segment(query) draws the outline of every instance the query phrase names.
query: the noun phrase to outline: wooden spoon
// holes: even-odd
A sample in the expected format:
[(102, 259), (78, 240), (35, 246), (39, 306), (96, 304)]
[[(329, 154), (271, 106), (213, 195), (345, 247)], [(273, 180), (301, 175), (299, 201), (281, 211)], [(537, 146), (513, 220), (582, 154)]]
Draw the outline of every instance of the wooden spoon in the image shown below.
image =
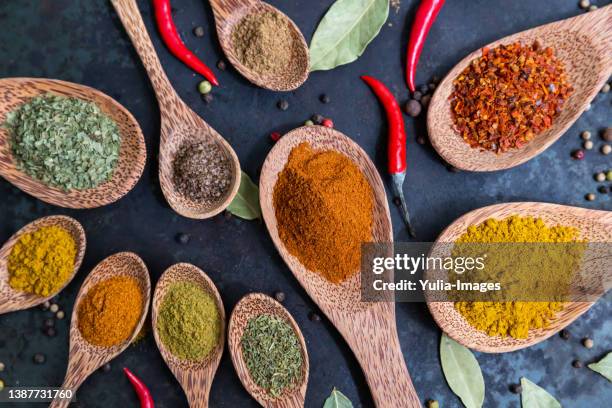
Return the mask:
[[(596, 243), (612, 243), (612, 212), (593, 210), (554, 204), (530, 202), (519, 202), (493, 205), (474, 210), (460, 217), (444, 230), (435, 243), (453, 243), (471, 225), (477, 225), (490, 218), (503, 219), (513, 215), (528, 216), (542, 218), (547, 225), (561, 225), (578, 227), (581, 233), (581, 238)], [(430, 312), (441, 329), (456, 341), (472, 349), (483, 352), (494, 353), (514, 351), (534, 345), (552, 336), (570, 324), (590, 308), (595, 302), (571, 302), (558, 314), (549, 327), (530, 331), (527, 339), (515, 339), (511, 337), (492, 337), (472, 327), (454, 307), (454, 302), (435, 302), (426, 294)], [(610, 256), (608, 248), (607, 261), (605, 256), (589, 264), (589, 270), (610, 274)], [(448, 278), (443, 271), (427, 270), (424, 278), (432, 280)], [(435, 256), (448, 257), (453, 245), (437, 245), (433, 248), (439, 252)]]
[[(260, 87), (275, 91), (288, 91), (296, 89), (304, 83), (308, 77), (309, 71), (309, 54), (308, 47), (302, 33), (293, 21), (278, 9), (260, 0), (209, 0), (214, 13), (217, 31), (220, 43), (228, 59), (239, 72), (251, 82)], [(265, 12), (272, 12), (284, 18), (287, 22), (293, 35), (293, 40), (295, 47), (292, 63), (286, 67), (285, 71), (280, 74), (262, 74), (255, 71), (243, 64), (238, 57), (232, 39), (232, 33), (236, 24), (248, 15)]]
[[(221, 297), (213, 282), (199, 267), (186, 263), (178, 263), (167, 269), (160, 278), (156, 286), (153, 298), (152, 315), (152, 323), (154, 338), (164, 360), (184, 390), (190, 407), (208, 407), (210, 389), (222, 355), (225, 342), (225, 312)], [(158, 313), (165, 295), (171, 284), (183, 281), (194, 282), (215, 299), (221, 321), (220, 336), (218, 344), (209, 355), (200, 361), (189, 361), (179, 359), (170, 352), (161, 341), (157, 328)]]
[(320, 126), (306, 126), (291, 131), (277, 142), (266, 158), (260, 176), (260, 201), (265, 222), (274, 244), (296, 278), (340, 332), (355, 354), (364, 372), (377, 407), (421, 407), (420, 401), (412, 384), (401, 350), (397, 333), (395, 317), (395, 306), (393, 302), (361, 302), (360, 273), (339, 285), (328, 282), (318, 274), (305, 268), (286, 248), (279, 236), (273, 201), (273, 191), (279, 174), (284, 168), (291, 150), (301, 143), (308, 142), (314, 149), (335, 150), (349, 157), (361, 169), (374, 191), (373, 238), (375, 242), (393, 242), (392, 228), (386, 194), (380, 175), (366, 153), (353, 141), (338, 131)]
[[(170, 83), (162, 67), (146, 29), (135, 0), (110, 0), (123, 24), (147, 72), (155, 91), (160, 109), (161, 117), (159, 164), (159, 175), (162, 191), (171, 207), (178, 213), (186, 217), (198, 219), (203, 219), (211, 217), (223, 211), (231, 202), (237, 193), (240, 182), (240, 164), (234, 151), (224, 138), (220, 135), (182, 101)], [(173, 181), (173, 160), (176, 153), (183, 143), (191, 143), (198, 141), (203, 141), (218, 146), (230, 163), (231, 171), (231, 179), (230, 186), (224, 197), (213, 203), (195, 202), (180, 194), (175, 187)]]
[(5, 123), (8, 114), (36, 96), (49, 93), (62, 96), (77, 98), (95, 103), (102, 112), (114, 120), (119, 127), (121, 139), (120, 155), (111, 179), (92, 189), (64, 191), (58, 188), (49, 186), (23, 172), (17, 167), (11, 151), (9, 130), (0, 125), (0, 175), (19, 189), (45, 202), (67, 208), (95, 208), (115, 202), (129, 192), (135, 185), (142, 174), (146, 159), (146, 149), (143, 135), (138, 123), (131, 113), (119, 103), (107, 95), (95, 89), (86, 86), (59, 80), (31, 78), (0, 78), (0, 124)]
[[(299, 327), (289, 312), (278, 302), (266, 295), (259, 293), (252, 293), (243, 297), (236, 305), (230, 317), (228, 333), (228, 344), (233, 364), (240, 380), (247, 391), (264, 407), (277, 408), (304, 407), (309, 371), (308, 354), (304, 338)], [(291, 388), (286, 390), (277, 398), (272, 397), (267, 391), (259, 386), (252, 380), (242, 353), (241, 340), (248, 323), (252, 319), (263, 314), (268, 314), (284, 320), (291, 326), (299, 340), (301, 348), (303, 362), (300, 382)]]
[[(73, 218), (65, 216), (47, 216), (36, 220), (26, 225), (10, 237), (8, 241), (0, 249), (0, 314), (14, 311), (27, 309), (43, 303), (54, 297), (66, 287), (71, 281), (80, 267), (84, 256), (86, 245), (86, 241), (85, 232), (81, 224)], [(68, 231), (76, 243), (77, 251), (74, 266), (72, 273), (59, 290), (45, 297), (25, 292), (14, 290), (9, 284), (9, 275), (7, 267), (8, 262), (8, 258), (15, 244), (24, 233), (34, 232), (40, 228), (49, 226), (58, 226)]]
[(525, 162), (538, 155), (555, 142), (578, 118), (595, 97), (612, 73), (612, 6), (607, 6), (597, 10), (582, 14), (576, 17), (545, 25), (506, 37), (487, 45), (491, 49), (501, 44), (510, 44), (518, 41), (529, 46), (537, 39), (543, 46), (550, 46), (564, 66), (574, 90), (558, 117), (554, 118), (552, 127), (538, 135), (524, 147), (499, 154), (470, 147), (454, 129), (449, 98), (454, 88), (453, 81), (473, 60), (481, 57), (481, 49), (474, 51), (456, 65), (438, 86), (429, 106), (427, 124), (430, 139), (433, 146), (444, 160), (457, 168), (472, 171), (492, 171), (510, 168)]
[[(151, 284), (147, 267), (139, 256), (130, 252), (120, 252), (106, 258), (95, 267), (84, 281), (78, 293), (73, 310), (70, 331), (69, 357), (67, 371), (62, 387), (64, 389), (71, 389), (74, 397), (76, 391), (89, 375), (119, 355), (129, 346), (140, 331), (147, 315), (150, 301)], [(138, 281), (143, 297), (143, 306), (140, 319), (129, 338), (116, 346), (108, 347), (95, 346), (83, 338), (79, 329), (78, 312), (81, 302), (93, 286), (112, 277), (122, 275), (131, 276)], [(51, 403), (50, 408), (63, 408), (69, 405), (70, 399), (56, 399)]]

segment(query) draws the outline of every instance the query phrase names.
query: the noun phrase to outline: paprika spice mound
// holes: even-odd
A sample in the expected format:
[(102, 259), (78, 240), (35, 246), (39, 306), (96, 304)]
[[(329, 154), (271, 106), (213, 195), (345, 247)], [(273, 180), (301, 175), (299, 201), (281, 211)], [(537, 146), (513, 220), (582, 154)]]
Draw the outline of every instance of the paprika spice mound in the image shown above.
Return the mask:
[[(586, 243), (578, 240), (579, 232), (577, 228), (560, 225), (548, 227), (541, 218), (512, 216), (501, 220), (489, 219), (478, 225), (471, 226), (455, 243), (452, 253), (453, 257), (473, 256), (474, 253), (487, 253), (486, 267), (480, 271), (475, 269), (463, 278), (474, 281), (489, 282), (503, 280), (504, 299), (518, 299), (525, 290), (532, 293), (564, 293), (571, 283), (572, 274), (584, 251)], [(511, 337), (519, 339), (527, 338), (529, 330), (548, 327), (558, 312), (564, 308), (564, 303), (560, 301), (460, 301), (454, 303), (454, 307), (467, 321), (473, 327), (491, 336)], [(531, 243), (543, 245), (513, 245), (511, 253), (501, 250), (497, 255), (493, 243)], [(546, 262), (542, 251), (552, 252), (554, 258), (563, 258), (563, 262)], [(540, 287), (527, 288), (531, 281), (536, 285), (555, 285), (555, 288)], [(538, 264), (537, 279), (533, 278), (534, 270), (532, 261)], [(545, 243), (576, 243), (576, 245), (566, 245), (552, 246)], [(509, 270), (513, 272), (510, 276), (505, 276)], [(460, 245), (478, 243), (482, 245)], [(547, 299), (554, 300), (546, 295), (542, 295)], [(521, 262), (513, 261), (521, 258)]]
[(336, 151), (316, 151), (307, 143), (302, 143), (291, 151), (287, 164), (280, 174), (274, 188), (273, 199), (279, 235), (288, 251), (294, 256), (308, 269), (316, 272), (332, 283), (341, 283), (356, 273), (360, 267), (361, 243), (372, 241), (373, 195), (372, 188), (359, 168), (347, 157)]
[(14, 245), (9, 255), (7, 268), (9, 276), (9, 285), (14, 289), (46, 297), (58, 291), (70, 277), (74, 268), (77, 251), (76, 243), (68, 231), (58, 226), (42, 227), (35, 231), (23, 234)]
[(566, 101), (573, 92), (563, 65), (555, 56), (553, 50), (549, 47), (543, 49), (537, 41), (530, 46), (517, 43), (501, 45), (491, 50), (483, 48), (481, 57), (473, 61), (464, 70), (453, 82), (454, 90), (451, 95), (451, 112), (456, 130), (471, 147), (501, 153), (516, 148), (520, 148), (535, 138), (538, 134), (551, 127), (554, 119), (562, 110)]
[(100, 282), (91, 288), (80, 303), (78, 311), (78, 327), (83, 337), (90, 343), (97, 346), (110, 347), (120, 344), (131, 336), (140, 319), (143, 307), (143, 296), (137, 280), (131, 276), (119, 275)]

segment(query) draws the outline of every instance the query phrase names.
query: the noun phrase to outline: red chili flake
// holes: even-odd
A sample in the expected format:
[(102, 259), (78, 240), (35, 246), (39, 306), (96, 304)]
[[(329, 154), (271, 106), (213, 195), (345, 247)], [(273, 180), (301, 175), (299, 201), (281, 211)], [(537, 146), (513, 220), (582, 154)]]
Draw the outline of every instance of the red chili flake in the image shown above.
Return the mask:
[(334, 124), (332, 120), (328, 118), (326, 118), (321, 122), (322, 126), (324, 126), (329, 128), (333, 128), (334, 126)]
[(553, 51), (550, 47), (544, 48), (537, 42), (530, 46), (524, 46), (517, 42), (509, 45), (501, 45), (493, 49), (483, 48), (481, 57), (473, 61), (454, 81), (454, 90), (450, 97), (452, 114), (456, 130), (471, 147), (502, 153), (515, 148), (521, 148), (543, 131), (552, 126), (553, 120), (561, 111), (565, 102), (573, 92), (562, 63), (555, 58)]
[(276, 142), (281, 138), (281, 134), (278, 132), (273, 132), (270, 134), (270, 138), (275, 142)]

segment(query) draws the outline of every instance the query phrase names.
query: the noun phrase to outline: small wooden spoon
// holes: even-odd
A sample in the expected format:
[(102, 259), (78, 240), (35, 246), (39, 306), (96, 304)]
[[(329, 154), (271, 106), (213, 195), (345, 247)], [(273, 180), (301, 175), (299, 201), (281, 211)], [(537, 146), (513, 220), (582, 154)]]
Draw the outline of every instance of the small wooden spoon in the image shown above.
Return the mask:
[(8, 114), (36, 96), (49, 93), (56, 95), (77, 98), (95, 103), (102, 112), (114, 120), (119, 128), (121, 139), (120, 155), (111, 179), (92, 189), (65, 191), (45, 184), (23, 172), (17, 167), (11, 151), (9, 130), (0, 126), (0, 175), (19, 189), (45, 202), (67, 208), (95, 208), (115, 202), (126, 194), (135, 186), (143, 172), (146, 159), (146, 149), (143, 135), (138, 123), (131, 113), (119, 103), (109, 96), (95, 89), (86, 86), (60, 80), (31, 78), (0, 78), (0, 124), (5, 122)]
[[(178, 263), (167, 269), (160, 278), (156, 286), (153, 298), (152, 315), (152, 323), (154, 338), (164, 360), (184, 390), (190, 407), (208, 407), (210, 389), (222, 355), (225, 342), (225, 331), (226, 327), (225, 312), (221, 297), (213, 282), (199, 267), (186, 263)], [(194, 282), (215, 299), (219, 313), (221, 322), (220, 338), (217, 346), (202, 361), (192, 361), (182, 360), (173, 355), (165, 346), (161, 340), (157, 328), (157, 320), (159, 311), (165, 295), (171, 284), (183, 281)]]
[(457, 168), (470, 171), (492, 171), (510, 168), (526, 162), (541, 153), (556, 141), (578, 118), (595, 97), (612, 73), (612, 5), (578, 16), (525, 31), (506, 37), (487, 45), (491, 49), (501, 44), (510, 44), (518, 41), (529, 46), (537, 39), (544, 47), (550, 46), (564, 66), (574, 90), (558, 117), (554, 118), (552, 127), (537, 136), (524, 147), (499, 154), (470, 147), (455, 130), (451, 113), (449, 97), (453, 91), (453, 81), (471, 62), (481, 56), (481, 50), (476, 50), (463, 59), (451, 70), (438, 87), (429, 105), (427, 123), (429, 137), (433, 146), (444, 160)]
[[(10, 237), (8, 241), (0, 249), (0, 314), (27, 309), (43, 303), (54, 297), (66, 287), (71, 281), (80, 267), (84, 256), (86, 245), (86, 241), (85, 232), (81, 224), (73, 218), (65, 216), (47, 216), (36, 220), (26, 225)], [(40, 228), (50, 226), (58, 226), (68, 231), (76, 243), (77, 251), (75, 259), (74, 267), (71, 275), (58, 291), (45, 297), (29, 293), (14, 290), (8, 283), (9, 277), (7, 266), (8, 262), (8, 258), (15, 244), (24, 233), (34, 232)]]
[(421, 403), (412, 384), (401, 350), (397, 333), (395, 317), (395, 306), (393, 302), (361, 302), (360, 273), (341, 284), (332, 284), (316, 273), (305, 268), (298, 259), (289, 253), (279, 235), (273, 200), (274, 187), (292, 149), (301, 143), (308, 142), (314, 149), (335, 150), (349, 157), (363, 172), (374, 192), (373, 237), (374, 242), (393, 242), (392, 228), (386, 194), (380, 175), (366, 153), (353, 141), (338, 131), (320, 126), (307, 126), (293, 130), (279, 140), (267, 156), (260, 175), (260, 201), (264, 219), (274, 244), (296, 278), (340, 332), (355, 354), (364, 372), (377, 408), (420, 407)]
[[(220, 43), (228, 59), (239, 72), (252, 83), (263, 88), (275, 91), (288, 91), (296, 89), (304, 83), (308, 77), (309, 71), (309, 54), (308, 47), (302, 33), (293, 21), (278, 9), (260, 0), (209, 0), (214, 13), (217, 31)], [(287, 66), (285, 72), (279, 75), (266, 75), (256, 72), (242, 63), (236, 53), (232, 39), (232, 33), (236, 24), (248, 15), (262, 12), (273, 12), (283, 17), (288, 23), (293, 35), (293, 40), (296, 46), (293, 57), (293, 62)]]
[[(542, 218), (547, 225), (565, 225), (579, 228), (582, 239), (597, 243), (612, 243), (612, 212), (593, 210), (554, 204), (530, 202), (519, 202), (493, 205), (474, 210), (460, 217), (445, 229), (437, 239), (435, 244), (452, 243), (471, 225), (477, 225), (490, 218), (503, 219), (513, 215), (528, 216)], [(431, 297), (426, 293), (429, 309), (434, 319), (441, 329), (452, 338), (465, 346), (481, 352), (496, 353), (513, 351), (532, 346), (552, 336), (573, 322), (590, 308), (595, 302), (571, 302), (559, 313), (549, 327), (530, 331), (527, 339), (515, 339), (511, 337), (492, 337), (472, 327), (454, 307), (454, 302), (445, 302), (431, 301)], [(589, 269), (603, 273), (609, 273), (610, 262), (608, 253), (608, 260), (603, 257), (589, 265)], [(447, 274), (441, 271), (427, 270), (423, 279), (434, 280), (447, 278)], [(437, 245), (433, 247), (437, 252), (435, 256), (445, 257), (450, 255), (451, 245)]]
[[(119, 355), (129, 346), (140, 331), (147, 315), (150, 301), (151, 284), (147, 267), (139, 256), (130, 252), (120, 252), (106, 258), (95, 267), (84, 281), (78, 293), (73, 310), (70, 331), (69, 357), (67, 371), (62, 387), (64, 389), (71, 389), (74, 397), (76, 391), (89, 375)], [(113, 347), (103, 347), (93, 345), (83, 338), (79, 329), (78, 312), (80, 303), (93, 286), (112, 277), (123, 275), (131, 276), (138, 281), (143, 297), (143, 306), (140, 319), (131, 336), (123, 342)], [(56, 399), (51, 403), (50, 408), (63, 408), (69, 405), (69, 399)]]
[[(233, 364), (242, 384), (249, 393), (255, 399), (264, 407), (277, 408), (288, 407), (304, 407), (309, 371), (308, 354), (304, 338), (299, 327), (289, 312), (278, 302), (266, 295), (259, 293), (252, 293), (243, 297), (236, 305), (230, 317), (228, 333), (228, 344)], [(274, 398), (264, 389), (259, 386), (252, 380), (242, 353), (241, 340), (248, 321), (263, 314), (268, 314), (284, 320), (291, 326), (299, 340), (302, 352), (302, 370), (300, 382), (290, 389), (286, 390), (279, 397)]]
[[(160, 63), (143, 21), (135, 0), (110, 0), (123, 24), (148, 74), (156, 94), (159, 105), (161, 116), (159, 165), (159, 175), (162, 191), (173, 210), (186, 217), (198, 219), (210, 218), (224, 210), (231, 202), (237, 193), (240, 183), (240, 164), (234, 151), (224, 138), (220, 135), (182, 101), (170, 83)], [(217, 145), (230, 163), (231, 171), (231, 179), (230, 186), (224, 197), (214, 203), (205, 203), (192, 201), (178, 192), (173, 182), (173, 158), (183, 143), (202, 141)]]

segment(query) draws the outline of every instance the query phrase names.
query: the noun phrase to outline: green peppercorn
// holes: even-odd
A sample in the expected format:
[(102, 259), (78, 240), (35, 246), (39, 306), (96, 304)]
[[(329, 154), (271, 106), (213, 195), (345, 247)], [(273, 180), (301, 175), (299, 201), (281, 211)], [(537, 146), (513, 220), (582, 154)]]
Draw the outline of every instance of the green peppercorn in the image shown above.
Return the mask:
[(608, 181), (612, 181), (612, 170), (608, 170), (606, 174), (606, 180)]
[(305, 126), (313, 126), (314, 124), (315, 123), (311, 120), (306, 120), (304, 123)]
[(5, 385), (4, 381), (0, 379), (0, 391), (2, 391), (4, 389)]
[(212, 85), (209, 81), (203, 80), (205, 81), (201, 81), (198, 85), (198, 90), (200, 93), (205, 95), (206, 94), (210, 93), (212, 89)]
[(427, 403), (427, 408), (439, 408), (440, 406), (438, 401), (436, 400), (428, 400)]

